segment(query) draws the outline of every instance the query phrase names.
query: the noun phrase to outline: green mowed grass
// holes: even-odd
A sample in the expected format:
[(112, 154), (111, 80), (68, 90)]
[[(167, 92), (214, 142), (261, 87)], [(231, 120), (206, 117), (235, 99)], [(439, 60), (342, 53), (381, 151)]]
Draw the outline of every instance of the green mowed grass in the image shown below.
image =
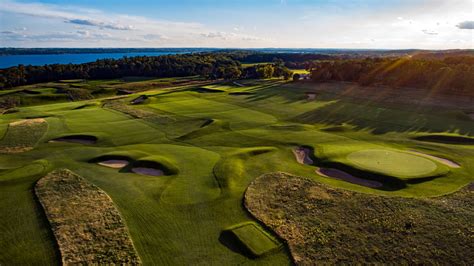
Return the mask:
[(423, 177), (435, 173), (438, 168), (435, 162), (418, 156), (398, 151), (386, 150), (378, 150), (372, 149), (370, 150), (362, 150), (351, 153), (347, 156), (347, 160), (359, 167), (387, 175), (405, 178), (410, 178)]
[[(260, 258), (251, 259), (223, 245), (218, 239), (222, 231), (236, 224), (254, 221), (242, 207), (242, 197), (247, 187), (256, 177), (269, 172), (282, 171), (311, 178), (328, 185), (360, 192), (393, 196), (419, 197), (436, 196), (453, 192), (472, 181), (474, 172), (474, 150), (472, 146), (432, 142), (417, 141), (414, 136), (453, 131), (458, 128), (472, 133), (472, 125), (451, 115), (437, 117), (435, 122), (428, 122), (418, 128), (416, 119), (403, 119), (407, 112), (373, 104), (356, 103), (327, 95), (316, 101), (307, 101), (302, 88), (276, 80), (254, 81), (241, 81), (245, 88), (230, 84), (203, 86), (209, 89), (223, 91), (218, 93), (210, 93), (184, 88), (148, 92), (149, 98), (143, 105), (126, 107), (167, 118), (133, 116), (124, 109), (103, 108), (100, 100), (39, 105), (20, 108), (19, 112), (0, 116), (0, 134), (4, 135), (10, 122), (34, 116), (44, 116), (48, 124), (47, 131), (33, 150), (10, 156), (0, 156), (0, 180), (3, 191), (0, 212), (6, 216), (1, 222), (3, 228), (8, 228), (8, 237), (0, 239), (0, 246), (8, 248), (8, 252), (2, 252), (0, 261), (6, 264), (52, 264), (57, 258), (44, 218), (38, 210), (31, 189), (41, 175), (15, 169), (39, 160), (47, 161), (47, 171), (58, 168), (67, 168), (85, 178), (109, 194), (123, 216), (143, 264), (257, 264), (288, 265), (290, 260), (285, 250), (278, 250)], [(291, 150), (300, 145), (312, 147), (317, 160), (357, 165), (367, 170), (407, 179), (413, 177), (439, 175), (435, 178), (418, 180), (396, 190), (379, 190), (317, 175), (317, 165), (300, 165)], [(172, 171), (162, 176), (150, 176), (134, 174), (126, 169), (113, 169), (98, 165), (94, 159), (120, 155), (134, 161), (152, 161)], [(97, 137), (97, 143), (86, 145), (75, 143), (47, 142), (52, 139), (72, 135), (87, 135)], [(451, 169), (431, 159), (407, 153), (410, 149), (450, 159), (460, 164), (461, 168)], [(335, 104), (357, 107), (350, 121), (348, 108), (334, 109)], [(101, 86), (124, 81), (87, 81), (83, 83)], [(158, 81), (130, 78), (128, 84), (154, 82)], [(138, 95), (132, 95), (122, 99), (124, 104)], [(383, 108), (382, 116), (369, 115)], [(344, 130), (323, 130), (329, 128), (343, 126)], [(19, 256), (29, 252), (34, 247), (36, 253), (26, 256)], [(232, 92), (249, 92), (241, 95), (231, 95)], [(26, 215), (31, 215), (23, 222), (17, 222)], [(374, 134), (373, 128), (386, 132)]]
[(268, 233), (256, 223), (252, 222), (253, 223), (248, 223), (238, 224), (231, 227), (227, 229), (223, 232), (223, 238), (229, 238), (224, 240), (235, 243), (229, 243), (237, 246), (237, 248), (241, 248), (243, 253), (246, 253), (249, 257), (253, 258), (262, 256), (280, 247), (280, 245), (276, 239)]

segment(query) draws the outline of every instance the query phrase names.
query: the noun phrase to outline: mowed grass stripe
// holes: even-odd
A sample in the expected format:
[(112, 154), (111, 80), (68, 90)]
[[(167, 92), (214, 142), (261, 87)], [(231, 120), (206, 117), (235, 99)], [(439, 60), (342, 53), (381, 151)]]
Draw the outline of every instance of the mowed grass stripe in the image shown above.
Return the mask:
[[(34, 194), (32, 184), (43, 175), (48, 164), (44, 161), (38, 161), (27, 164), (28, 165), (0, 173), (0, 261), (0, 265), (57, 265), (59, 261), (59, 255), (56, 251), (55, 240), (43, 211)], [(0, 163), (6, 160), (2, 157), (0, 157)]]
[(62, 264), (140, 264), (140, 260), (134, 248), (123, 220), (111, 199), (104, 191), (68, 170), (62, 169), (50, 173), (38, 181), (35, 187), (35, 191), (50, 223), (58, 244), (62, 259)]

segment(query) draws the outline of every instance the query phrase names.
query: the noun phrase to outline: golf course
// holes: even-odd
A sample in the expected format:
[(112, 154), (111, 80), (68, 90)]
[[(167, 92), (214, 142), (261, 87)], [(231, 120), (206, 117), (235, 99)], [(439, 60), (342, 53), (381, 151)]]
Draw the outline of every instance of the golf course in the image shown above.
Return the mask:
[[(449, 264), (455, 253), (467, 263), (473, 259), (472, 200), (455, 200), (451, 197), (471, 197), (474, 178), (474, 120), (454, 105), (418, 104), (383, 101), (364, 96), (360, 89), (357, 96), (339, 91), (354, 88), (353, 84), (342, 82), (318, 83), (277, 78), (228, 80), (206, 80), (191, 76), (176, 78), (141, 78), (65, 80), (25, 85), (0, 92), (19, 96), (22, 104), (0, 115), (0, 265), (51, 265), (72, 263), (170, 265), (277, 265), (351, 262), (434, 263)], [(394, 244), (367, 248), (362, 236), (358, 237), (358, 249), (351, 251), (341, 243), (355, 241), (345, 233), (369, 236), (375, 233), (390, 232)], [(318, 196), (311, 198), (290, 193), (304, 186), (287, 184), (280, 188), (275, 180), (292, 180), (303, 177), (305, 189), (311, 187)], [(418, 254), (421, 245), (432, 246), (433, 254), (441, 250), (447, 254), (433, 261), (411, 259), (407, 254)], [(329, 212), (310, 212), (321, 219), (320, 223), (307, 223), (308, 218), (302, 214), (312, 203)], [(316, 251), (308, 256), (295, 237), (317, 238), (319, 242), (304, 242)], [(459, 218), (447, 221), (440, 215), (456, 208), (463, 210)], [(436, 212), (429, 206), (443, 203), (444, 197), (457, 203)], [(422, 236), (431, 230), (457, 229), (459, 233)], [(399, 260), (378, 249), (393, 249), (405, 256)], [(337, 202), (349, 212), (368, 215), (355, 218), (334, 207)], [(398, 228), (398, 222), (412, 232), (419, 229), (417, 237), (401, 237), (410, 233)], [(447, 250), (432, 243), (464, 243)], [(104, 244), (86, 245), (88, 239), (104, 239)], [(438, 226), (411, 225), (429, 219)], [(371, 225), (351, 228), (343, 223), (363, 224), (365, 220)], [(392, 208), (397, 214), (386, 227)], [(375, 211), (386, 217), (377, 224)], [(427, 215), (410, 213), (420, 207)], [(377, 252), (379, 260), (365, 260)], [(92, 258), (86, 255), (94, 252), (100, 254)], [(281, 179), (269, 174), (280, 173)], [(329, 232), (341, 232), (337, 237)], [(385, 242), (378, 239), (372, 245)], [(89, 215), (78, 215), (75, 210)], [(78, 243), (74, 238), (86, 241)]]

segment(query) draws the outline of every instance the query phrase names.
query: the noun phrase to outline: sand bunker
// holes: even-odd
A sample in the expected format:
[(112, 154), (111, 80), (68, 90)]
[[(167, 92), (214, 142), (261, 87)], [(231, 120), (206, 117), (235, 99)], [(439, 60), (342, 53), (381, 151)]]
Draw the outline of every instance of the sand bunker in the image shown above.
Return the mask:
[(221, 90), (213, 89), (205, 88), (196, 88), (191, 90), (199, 93), (221, 93), (225, 91)]
[(469, 145), (473, 145), (474, 143), (474, 138), (473, 138), (458, 136), (438, 135), (428, 135), (424, 136), (421, 136), (413, 138), (420, 141), (422, 141), (433, 142), (451, 144)]
[(249, 92), (232, 92), (228, 94), (231, 95), (237, 95), (235, 96), (242, 95), (252, 95), (255, 93)]
[(207, 126), (213, 123), (215, 121), (212, 119), (207, 119), (200, 127), (202, 128)]
[(379, 188), (383, 186), (383, 184), (379, 182), (371, 180), (364, 179), (357, 177), (351, 175), (343, 171), (337, 169), (331, 168), (320, 168), (315, 172), (318, 174), (325, 177), (333, 178), (351, 183), (355, 184), (372, 188)]
[(151, 176), (155, 176), (174, 175), (178, 173), (178, 169), (171, 165), (166, 164), (159, 163), (161, 162), (142, 160), (144, 161), (136, 161), (131, 164), (126, 171), (132, 172), (137, 174)]
[(133, 105), (140, 104), (144, 102), (148, 99), (148, 96), (146, 95), (142, 95), (134, 99), (130, 102)]
[(110, 159), (112, 160), (107, 160), (99, 162), (96, 164), (103, 166), (116, 169), (120, 169), (127, 166), (129, 163), (128, 161), (124, 160), (118, 160)]
[(133, 167), (135, 168), (131, 168), (131, 171), (137, 174), (143, 175), (154, 176), (163, 176), (164, 174), (164, 172), (162, 170), (153, 168), (143, 167)]
[(30, 119), (22, 120), (10, 123), (9, 126), (30, 126), (36, 124), (45, 123), (46, 121), (45, 119), (41, 118), (36, 118), (34, 119)]
[(450, 160), (432, 155), (427, 154), (420, 152), (412, 150), (410, 152), (433, 160), (450, 167), (454, 168), (458, 168), (462, 167), (457, 163)]
[(49, 141), (50, 142), (60, 142), (77, 143), (81, 144), (90, 145), (95, 144), (97, 141), (97, 137), (88, 135), (72, 135), (70, 136), (66, 136), (54, 139)]
[(303, 147), (299, 147), (292, 150), (295, 156), (298, 163), (302, 164), (311, 165), (314, 163), (312, 159), (310, 157), (311, 151), (309, 148)]
[(237, 82), (233, 82), (233, 84), (239, 87), (244, 87), (246, 86), (242, 84)]

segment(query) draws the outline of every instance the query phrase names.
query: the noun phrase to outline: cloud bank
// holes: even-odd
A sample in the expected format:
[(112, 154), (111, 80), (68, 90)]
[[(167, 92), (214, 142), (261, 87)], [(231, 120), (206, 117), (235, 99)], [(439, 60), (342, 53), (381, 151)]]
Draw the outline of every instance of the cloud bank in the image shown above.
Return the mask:
[(456, 26), (460, 29), (467, 29), (471, 30), (474, 29), (474, 21), (465, 21), (460, 23)]

